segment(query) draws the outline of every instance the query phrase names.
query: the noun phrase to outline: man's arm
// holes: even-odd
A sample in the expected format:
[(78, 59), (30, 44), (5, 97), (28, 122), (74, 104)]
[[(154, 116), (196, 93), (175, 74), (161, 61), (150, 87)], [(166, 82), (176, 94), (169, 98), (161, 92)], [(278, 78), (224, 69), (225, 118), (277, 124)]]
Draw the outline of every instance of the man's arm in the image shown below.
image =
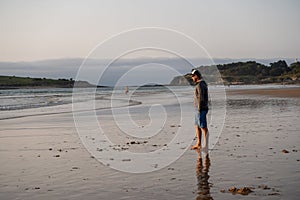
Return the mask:
[(200, 107), (201, 103), (201, 88), (199, 83), (198, 85), (197, 83), (196, 88), (197, 94), (196, 92), (197, 104), (198, 110), (200, 113), (201, 109), (200, 111), (201, 105)]

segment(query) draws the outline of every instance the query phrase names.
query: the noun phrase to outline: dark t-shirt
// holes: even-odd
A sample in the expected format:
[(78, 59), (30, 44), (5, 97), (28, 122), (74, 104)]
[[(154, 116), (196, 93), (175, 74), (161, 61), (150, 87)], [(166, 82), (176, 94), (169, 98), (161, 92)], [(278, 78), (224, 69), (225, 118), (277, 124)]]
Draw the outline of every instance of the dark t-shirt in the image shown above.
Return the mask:
[(200, 81), (200, 82), (196, 84), (195, 88), (194, 99), (194, 106), (200, 111), (208, 110), (208, 90), (206, 82), (203, 80)]

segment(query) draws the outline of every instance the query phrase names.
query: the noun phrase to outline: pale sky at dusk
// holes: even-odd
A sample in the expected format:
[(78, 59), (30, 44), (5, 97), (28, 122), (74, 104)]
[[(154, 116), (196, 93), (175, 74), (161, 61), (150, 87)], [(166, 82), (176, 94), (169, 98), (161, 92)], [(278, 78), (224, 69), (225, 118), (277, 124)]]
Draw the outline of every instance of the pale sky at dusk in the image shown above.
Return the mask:
[[(98, 44), (118, 33), (135, 28), (144, 27), (162, 27), (176, 30), (193, 38), (205, 48), (213, 58), (300, 58), (300, 28), (299, 24), (300, 16), (300, 0), (214, 0), (207, 1), (201, 0), (188, 1), (170, 0), (97, 0), (47, 0), (0, 0), (0, 25), (1, 29), (0, 46), (0, 61), (29, 61), (58, 58), (69, 58), (84, 57)], [(189, 57), (197, 57), (197, 53), (190, 51)], [(129, 44), (135, 41), (128, 41)]]

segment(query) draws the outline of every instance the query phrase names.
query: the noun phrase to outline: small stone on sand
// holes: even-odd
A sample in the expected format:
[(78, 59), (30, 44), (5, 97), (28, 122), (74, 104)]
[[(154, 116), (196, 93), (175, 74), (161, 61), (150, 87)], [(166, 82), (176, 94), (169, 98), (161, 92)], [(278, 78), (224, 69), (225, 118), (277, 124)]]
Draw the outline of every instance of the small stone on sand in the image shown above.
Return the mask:
[(274, 192), (276, 193), (269, 193), (268, 196), (276, 196), (281, 194)]
[(289, 153), (289, 151), (285, 149), (281, 151), (284, 153)]
[(234, 187), (229, 188), (228, 191), (231, 192), (236, 192), (237, 188), (233, 186)]
[(237, 193), (243, 195), (247, 195), (252, 192), (254, 192), (248, 187), (245, 187), (238, 189)]
[(234, 194), (248, 195), (249, 193), (254, 192), (249, 188), (251, 187), (247, 187), (237, 188), (233, 186), (234, 187), (229, 188), (228, 191)]
[(79, 167), (72, 167), (72, 169), (79, 169)]
[(266, 185), (261, 185), (257, 187), (260, 188), (264, 190), (268, 190), (272, 188), (270, 188)]

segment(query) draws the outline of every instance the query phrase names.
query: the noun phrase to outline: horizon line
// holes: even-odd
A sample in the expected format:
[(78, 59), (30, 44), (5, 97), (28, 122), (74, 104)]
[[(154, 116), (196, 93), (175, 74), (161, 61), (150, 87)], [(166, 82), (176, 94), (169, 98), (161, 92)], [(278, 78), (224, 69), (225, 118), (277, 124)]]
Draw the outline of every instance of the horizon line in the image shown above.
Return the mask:
[[(31, 60), (20, 60), (16, 61), (8, 60), (0, 60), (0, 63), (22, 63), (41, 62), (50, 61), (69, 60), (82, 60), (82, 61), (86, 59), (91, 60), (95, 60), (99, 61), (104, 60), (111, 60), (116, 58), (94, 58), (74, 57), (58, 57), (56, 58), (50, 58)], [(210, 58), (202, 57), (190, 57), (186, 59), (195, 60), (195, 59), (220, 60), (247, 60), (251, 61), (264, 60), (271, 60), (275, 59), (282, 60), (286, 60), (284, 59), (290, 60), (294, 59), (296, 63), (297, 60), (298, 62), (298, 58), (286, 57), (267, 57), (263, 58), (247, 57), (234, 58), (232, 57), (214, 57)], [(147, 60), (152, 60), (159, 59), (157, 60), (174, 59), (181, 59), (177, 57), (152, 57), (148, 56), (147, 58), (146, 56), (144, 57), (128, 58), (124, 58), (120, 60), (143, 60), (143, 59)]]

